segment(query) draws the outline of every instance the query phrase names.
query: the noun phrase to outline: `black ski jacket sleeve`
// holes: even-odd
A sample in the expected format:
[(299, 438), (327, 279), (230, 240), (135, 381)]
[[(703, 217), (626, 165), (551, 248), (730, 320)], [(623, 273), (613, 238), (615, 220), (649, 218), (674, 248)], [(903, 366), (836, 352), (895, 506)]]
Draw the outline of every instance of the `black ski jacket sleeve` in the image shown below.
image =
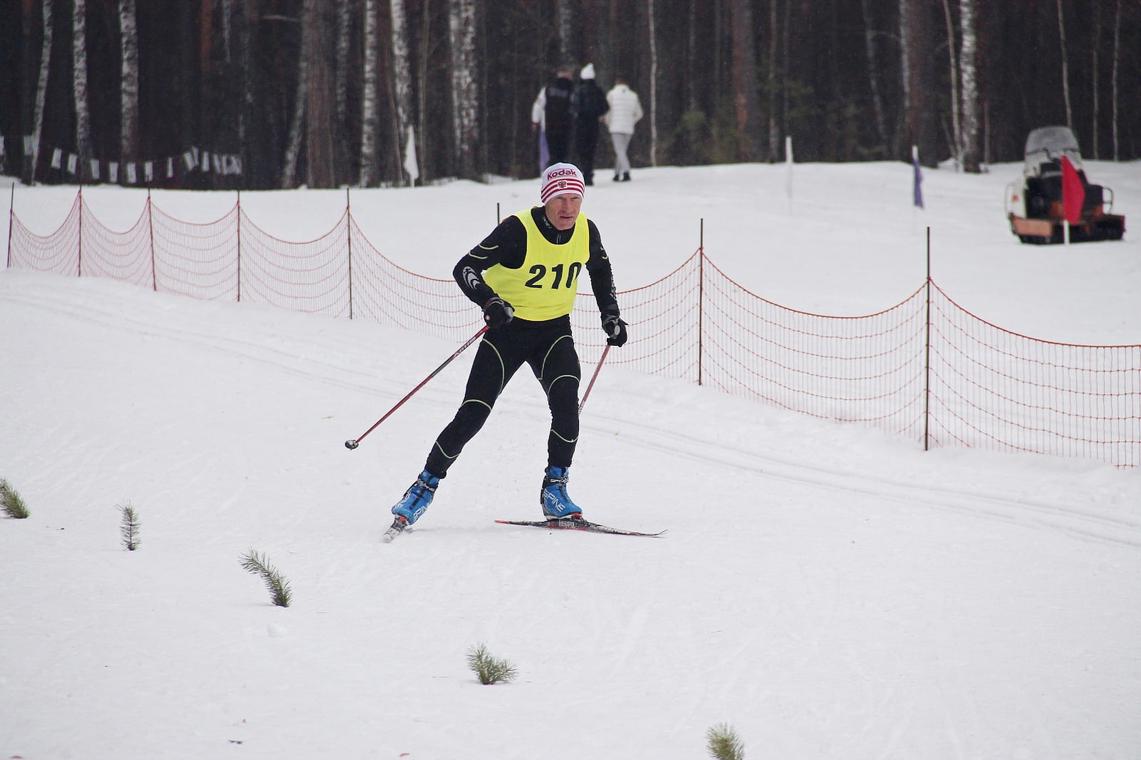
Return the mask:
[[(526, 255), (526, 230), (517, 217), (511, 216), (502, 222), (482, 241), (459, 260), (453, 270), (453, 276), (463, 293), (481, 308), (496, 294), (483, 278), (483, 272), (493, 266), (498, 265), (515, 270), (522, 266)], [(596, 224), (588, 219), (589, 241), (589, 255), (586, 265), (596, 302), (601, 314), (619, 316), (619, 310), (611, 265)], [(542, 206), (531, 209), (532, 216), (544, 238), (555, 244), (560, 244), (569, 239), (571, 231), (558, 231), (546, 217)]]

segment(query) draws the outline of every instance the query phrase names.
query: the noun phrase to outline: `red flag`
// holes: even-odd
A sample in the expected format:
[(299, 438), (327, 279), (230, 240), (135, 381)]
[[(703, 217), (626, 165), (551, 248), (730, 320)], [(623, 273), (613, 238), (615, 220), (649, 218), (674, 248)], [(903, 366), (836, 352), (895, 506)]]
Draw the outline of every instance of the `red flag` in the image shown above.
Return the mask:
[(1068, 157), (1063, 155), (1061, 159), (1062, 177), (1062, 195), (1064, 215), (1066, 220), (1072, 224), (1076, 224), (1080, 221), (1085, 192), (1080, 178)]

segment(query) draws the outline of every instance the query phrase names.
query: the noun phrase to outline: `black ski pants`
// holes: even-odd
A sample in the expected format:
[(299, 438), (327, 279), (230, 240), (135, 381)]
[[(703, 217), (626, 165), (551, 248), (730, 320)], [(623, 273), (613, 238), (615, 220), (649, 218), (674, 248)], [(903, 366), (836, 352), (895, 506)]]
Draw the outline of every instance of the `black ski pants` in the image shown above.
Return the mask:
[(476, 435), (488, 418), (496, 401), (515, 372), (525, 363), (529, 365), (547, 396), (552, 422), (548, 438), (548, 466), (570, 467), (579, 433), (578, 398), (580, 363), (573, 341), (569, 316), (541, 322), (531, 322), (515, 319), (499, 329), (487, 331), (478, 347), (467, 382), (464, 398), (454, 418), (438, 436), (427, 459), (425, 469), (442, 478), (468, 442)]

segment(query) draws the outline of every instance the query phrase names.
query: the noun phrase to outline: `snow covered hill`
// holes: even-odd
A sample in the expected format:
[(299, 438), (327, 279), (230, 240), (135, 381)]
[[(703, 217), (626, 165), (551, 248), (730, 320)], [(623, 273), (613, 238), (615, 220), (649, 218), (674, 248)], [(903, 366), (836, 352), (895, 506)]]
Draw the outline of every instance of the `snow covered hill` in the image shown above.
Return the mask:
[[(704, 758), (706, 729), (727, 722), (743, 738), (748, 758), (1135, 758), (1141, 755), (1141, 473), (1088, 462), (955, 449), (927, 451), (886, 434), (800, 417), (694, 385), (605, 366), (588, 403), (569, 491), (593, 519), (624, 528), (670, 531), (656, 540), (496, 526), (494, 518), (535, 518), (548, 422), (542, 391), (522, 372), (440, 488), (435, 503), (413, 532), (386, 546), (378, 542), (391, 506), (419, 471), (430, 442), (459, 404), (469, 356), (446, 369), (352, 453), (343, 448), (456, 348), (449, 342), (379, 325), (161, 295), (109, 281), (0, 271), (0, 474), (22, 494), (32, 517), (0, 520), (0, 758), (545, 758)], [(787, 305), (837, 314), (864, 313), (893, 303), (923, 281), (925, 225), (933, 226), (935, 275), (946, 289), (992, 322), (1041, 338), (1111, 343), (1141, 342), (1141, 245), (1134, 240), (1061, 249), (1020, 247), (1001, 219), (1001, 189), (1017, 166), (980, 177), (928, 172), (926, 212), (912, 212), (906, 165), (798, 166), (790, 203), (783, 166), (640, 170), (631, 183), (593, 187), (584, 207), (601, 226), (621, 287), (635, 287), (667, 272), (696, 248), (702, 216), (707, 254), (758, 293)], [(494, 224), (496, 201), (506, 214), (533, 201), (535, 182), (353, 192), (370, 240), (410, 269), (439, 277)], [(344, 193), (242, 194), (249, 213), (286, 239), (310, 239), (337, 221)], [(44, 233), (63, 217), (74, 191), (18, 188), (15, 214)], [(294, 606), (279, 609), (239, 561), (250, 548), (265, 553), (294, 587)], [(1095, 164), (1091, 176), (1116, 189), (1120, 210), (1141, 215), (1141, 173), (1136, 165)], [(480, 642), (519, 668), (515, 682), (483, 687), (467, 668), (466, 652)], [(84, 195), (100, 218), (126, 227), (139, 215), (139, 193), (94, 188)], [(234, 197), (164, 192), (155, 202), (182, 218), (215, 219)], [(130, 503), (141, 517), (141, 549), (120, 546), (118, 506)]]

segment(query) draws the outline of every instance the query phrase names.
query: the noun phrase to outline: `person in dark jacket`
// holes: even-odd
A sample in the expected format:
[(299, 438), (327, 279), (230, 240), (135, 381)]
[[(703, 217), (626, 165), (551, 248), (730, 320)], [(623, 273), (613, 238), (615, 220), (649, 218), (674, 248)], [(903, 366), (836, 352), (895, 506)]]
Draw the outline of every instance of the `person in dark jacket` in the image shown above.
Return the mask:
[(436, 488), (465, 446), (483, 426), (508, 381), (523, 364), (528, 364), (547, 396), (552, 421), (547, 444), (548, 458), (539, 498), (543, 515), (550, 520), (580, 520), (582, 510), (567, 495), (568, 472), (579, 436), (578, 398), (581, 366), (572, 335), (570, 318), (582, 269), (588, 273), (608, 345), (623, 346), (627, 339), (626, 323), (621, 319), (610, 262), (596, 225), (581, 213), (585, 182), (577, 166), (561, 162), (546, 168), (541, 179), (540, 199), (542, 204), (507, 218), (457, 262), (452, 275), (464, 294), (482, 309), (487, 328), (473, 361), (463, 399), (454, 417), (434, 441), (422, 472), (390, 511), (396, 516), (384, 539), (390, 540), (419, 519), (432, 502)]
[[(573, 68), (569, 66), (560, 66), (556, 71), (556, 77), (541, 90), (532, 108), (532, 126), (534, 132), (545, 134), (550, 164), (566, 162), (569, 158), (569, 149), (573, 126), (573, 116), (571, 104), (574, 91)], [(541, 113), (541, 120), (535, 117)]]
[(586, 186), (593, 185), (594, 162), (600, 126), (600, 119), (610, 110), (605, 94), (595, 81), (595, 71), (592, 63), (588, 63), (580, 72), (580, 81), (576, 87), (571, 105), (575, 116), (575, 146), (576, 160), (583, 174)]

